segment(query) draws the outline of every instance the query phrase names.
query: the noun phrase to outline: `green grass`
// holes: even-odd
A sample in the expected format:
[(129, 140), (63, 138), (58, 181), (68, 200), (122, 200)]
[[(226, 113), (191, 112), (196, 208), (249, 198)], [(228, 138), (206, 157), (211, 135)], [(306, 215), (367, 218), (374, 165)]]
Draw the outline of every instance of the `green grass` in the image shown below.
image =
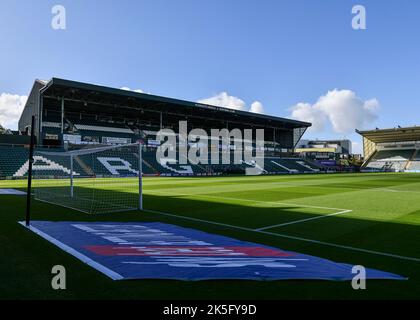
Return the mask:
[[(166, 216), (155, 213), (134, 211), (99, 215), (90, 215), (38, 201), (33, 201), (33, 220), (76, 221), (157, 221), (174, 224), (317, 256), (339, 262), (361, 265), (407, 276), (409, 280), (401, 281), (367, 280), (367, 290), (353, 290), (349, 282), (317, 281), (201, 281), (195, 282), (156, 280), (113, 281), (41, 238), (16, 223), (24, 219), (25, 197), (0, 195), (0, 299), (159, 299), (257, 299), (420, 299), (420, 174), (343, 174), (339, 175), (313, 175), (238, 177), (176, 178), (144, 178), (144, 205), (146, 209), (170, 213), (176, 216)], [(51, 267), (57, 264), (65, 265), (67, 272), (67, 290), (56, 291), (51, 288)], [(125, 197), (131, 189), (126, 182), (115, 180), (110, 184), (98, 186), (96, 192), (108, 195)], [(319, 216), (323, 218), (273, 228), (266, 230), (283, 236), (260, 233), (250, 230)], [(26, 181), (0, 181), (0, 188), (24, 188)], [(413, 258), (417, 261), (356, 250), (361, 249)], [(345, 209), (352, 211), (334, 216), (325, 216)], [(80, 182), (79, 188), (89, 188), (89, 181)], [(297, 237), (324, 242), (318, 243), (290, 238)], [(189, 220), (184, 217), (203, 220), (203, 222)], [(346, 247), (331, 246), (326, 244), (333, 244)], [(204, 221), (215, 222), (220, 224), (211, 224)]]

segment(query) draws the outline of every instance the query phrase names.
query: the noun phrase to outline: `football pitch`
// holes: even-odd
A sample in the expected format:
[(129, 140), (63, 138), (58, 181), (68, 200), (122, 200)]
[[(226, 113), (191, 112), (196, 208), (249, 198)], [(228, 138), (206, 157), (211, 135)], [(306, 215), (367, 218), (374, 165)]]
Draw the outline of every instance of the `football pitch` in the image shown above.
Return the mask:
[[(155, 221), (168, 223), (258, 243), (354, 265), (358, 265), (398, 274), (409, 278), (403, 281), (367, 280), (366, 290), (354, 290), (349, 281), (323, 281), (307, 280), (279, 281), (213, 280), (205, 281), (139, 280), (114, 281), (19, 225), (18, 221), (24, 220), (26, 197), (0, 194), (0, 299), (384, 299), (420, 299), (420, 174), (398, 173), (380, 173), (375, 174), (321, 174), (315, 175), (249, 176), (172, 178), (152, 177), (143, 179), (144, 211), (133, 211), (96, 215), (90, 215), (58, 206), (33, 200), (32, 219), (54, 221)], [(55, 291), (51, 287), (51, 267), (56, 264), (65, 266), (67, 273), (67, 289)], [(115, 179), (96, 188), (104, 188), (115, 197), (133, 190), (126, 181)], [(25, 191), (26, 181), (0, 181), (0, 188), (13, 188)], [(89, 180), (81, 180), (85, 188), (89, 188)], [(56, 183), (52, 180), (44, 187), (51, 187)]]

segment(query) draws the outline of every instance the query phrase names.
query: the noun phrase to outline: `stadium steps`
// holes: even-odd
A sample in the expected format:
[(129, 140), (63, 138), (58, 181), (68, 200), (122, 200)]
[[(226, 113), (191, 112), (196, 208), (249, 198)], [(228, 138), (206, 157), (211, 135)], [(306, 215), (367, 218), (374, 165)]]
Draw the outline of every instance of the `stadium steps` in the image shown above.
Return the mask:
[(406, 168), (404, 169), (409, 170), (420, 170), (420, 156), (419, 149), (416, 149), (412, 157), (407, 164)]
[(370, 156), (368, 159), (366, 159), (362, 165), (362, 168), (366, 168), (371, 161), (376, 155), (378, 151), (376, 149)]
[(95, 174), (93, 170), (78, 156), (75, 156), (74, 159), (83, 170), (84, 172), (90, 176), (94, 176)]
[(195, 165), (202, 173), (206, 173), (207, 172), (206, 168), (202, 165), (201, 164), (197, 164)]
[(77, 132), (77, 130), (74, 125), (74, 124), (71, 120), (66, 117), (64, 119), (67, 123), (72, 130), (76, 130)]
[(194, 174), (201, 173), (205, 173), (207, 172), (205, 168), (200, 164), (194, 164), (192, 163), (182, 155), (183, 159), (187, 161), (188, 165), (190, 165), (192, 167)]
[(264, 168), (268, 173), (269, 174), (287, 174), (290, 172), (286, 170), (271, 162), (271, 159), (265, 159), (264, 162)]
[(306, 159), (302, 159), (302, 160), (305, 164), (305, 165), (309, 167), (315, 172), (319, 172), (323, 167), (320, 165), (310, 160), (305, 158)]
[(290, 171), (290, 173), (301, 173), (305, 172), (304, 167), (296, 163), (296, 159), (284, 158), (282, 158), (276, 161), (279, 162), (280, 160), (280, 164), (289, 169)]
[(305, 171), (309, 170), (309, 172), (314, 172), (315, 170), (311, 167), (304, 162), (306, 161), (300, 160), (296, 160), (295, 162), (299, 165), (306, 169)]
[(280, 168), (285, 170), (290, 173), (291, 173), (295, 172), (291, 169), (278, 162), (276, 162), (280, 160), (279, 159), (276, 161), (272, 160), (271, 159), (271, 163), (272, 163)]
[(414, 150), (414, 151), (411, 157), (407, 162), (404, 168), (404, 170), (406, 170), (411, 166), (412, 160), (413, 162), (416, 158), (418, 151), (419, 150)]
[[(146, 159), (142, 158), (142, 163), (146, 165), (146, 167), (147, 167), (152, 171), (151, 173), (147, 172), (147, 174), (159, 174), (159, 171), (150, 164)], [(139, 159), (139, 155), (135, 153), (133, 153), (136, 158)], [(143, 170), (144, 172), (144, 167)]]

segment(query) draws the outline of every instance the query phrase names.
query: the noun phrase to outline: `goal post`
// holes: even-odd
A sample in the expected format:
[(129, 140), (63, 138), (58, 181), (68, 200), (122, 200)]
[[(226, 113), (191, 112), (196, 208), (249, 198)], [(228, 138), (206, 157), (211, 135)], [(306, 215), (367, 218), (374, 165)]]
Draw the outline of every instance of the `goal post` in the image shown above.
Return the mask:
[(130, 144), (97, 147), (63, 152), (40, 149), (35, 150), (34, 155), (32, 175), (34, 196), (36, 200), (43, 201), (84, 212), (92, 214), (106, 213), (120, 211), (143, 210), (142, 179), (142, 147), (141, 143)]

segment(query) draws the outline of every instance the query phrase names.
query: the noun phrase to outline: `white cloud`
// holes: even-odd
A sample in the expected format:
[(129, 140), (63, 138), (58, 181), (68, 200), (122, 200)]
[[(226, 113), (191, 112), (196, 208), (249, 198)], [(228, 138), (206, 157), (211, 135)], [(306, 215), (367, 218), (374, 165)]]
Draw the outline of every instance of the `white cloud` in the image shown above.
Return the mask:
[(256, 101), (252, 103), (249, 111), (252, 112), (262, 114), (264, 113), (264, 108), (261, 102), (257, 101)]
[[(247, 111), (248, 109), (247, 105), (246, 105), (245, 101), (237, 97), (229, 95), (227, 92), (221, 92), (211, 97), (204, 99), (198, 100), (197, 102), (216, 106), (223, 107), (236, 110)], [(262, 103), (258, 101), (254, 101), (249, 109), (250, 112), (260, 113), (264, 113), (264, 109)]]
[(243, 100), (239, 98), (234, 96), (230, 96), (227, 92), (222, 92), (212, 97), (200, 100), (197, 101), (200, 103), (207, 104), (222, 107), (238, 110), (244, 110), (246, 109), (246, 105), (244, 101)]
[(131, 91), (139, 93), (144, 93), (144, 91), (140, 89), (135, 89), (133, 90), (128, 87), (124, 87), (126, 86), (119, 88), (122, 90)]
[(303, 103), (299, 103), (291, 108), (292, 113), (291, 117), (298, 120), (307, 121), (313, 124), (311, 131), (316, 132), (323, 131), (328, 123), (335, 133), (351, 133), (356, 129), (362, 129), (370, 125), (377, 117), (377, 111), (379, 107), (379, 103), (376, 99), (372, 99), (364, 101), (356, 95), (356, 93), (350, 90), (339, 90), (335, 89), (331, 91), (328, 91), (326, 95), (320, 97), (315, 104)]
[(311, 130), (317, 132), (323, 131), (325, 129), (325, 125), (327, 120), (327, 116), (322, 112), (308, 103), (299, 103), (292, 107), (292, 111), (291, 118), (312, 123)]
[(27, 96), (22, 96), (13, 94), (5, 93), (0, 94), (0, 124), (4, 127), (9, 129), (16, 130), (18, 126), (18, 121), (22, 112), (24, 107), (27, 100)]

